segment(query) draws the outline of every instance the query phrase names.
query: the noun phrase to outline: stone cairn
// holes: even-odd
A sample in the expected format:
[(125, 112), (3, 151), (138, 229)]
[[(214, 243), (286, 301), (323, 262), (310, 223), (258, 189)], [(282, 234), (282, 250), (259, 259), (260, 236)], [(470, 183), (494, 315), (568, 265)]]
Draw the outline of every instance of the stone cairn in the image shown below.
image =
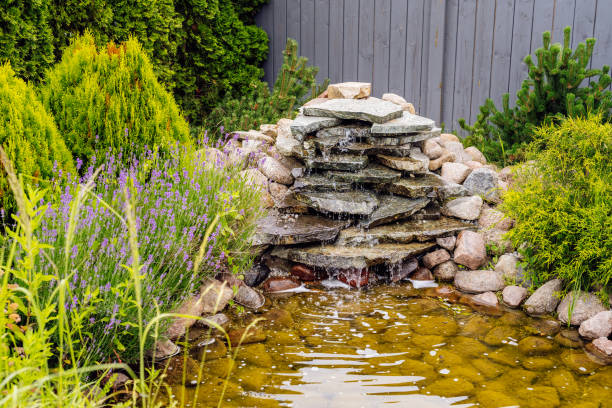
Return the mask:
[[(458, 269), (455, 262), (462, 260), (474, 269), (484, 263), (484, 242), (478, 252), (463, 254), (453, 261), (450, 251), (455, 248), (456, 235), (463, 231), (475, 230), (483, 202), (479, 196), (466, 197), (483, 192), (495, 199), (498, 180), (495, 171), (484, 168), (486, 176), (492, 174), (488, 184), (478, 177), (471, 190), (461, 184), (474, 169), (483, 168), (485, 161), (481, 153), (474, 149), (464, 149), (455, 135), (441, 135), (433, 120), (416, 115), (411, 105), (397, 95), (385, 94), (382, 99), (370, 97), (370, 83), (344, 83), (329, 86), (326, 98), (314, 99), (301, 108), (301, 112), (289, 125), (289, 132), (284, 131), (282, 122), (278, 125), (275, 145), (281, 157), (260, 159), (258, 169), (269, 179), (284, 182), (292, 180), (292, 184), (277, 200), (274, 211), (260, 224), (254, 244), (267, 251), (262, 260), (278, 275), (287, 272), (299, 280), (310, 281), (332, 277), (352, 286), (361, 287), (381, 279), (397, 281), (407, 278), (414, 280), (433, 280), (452, 281)], [(465, 197), (464, 201), (449, 206), (445, 204), (458, 197)], [(442, 176), (435, 173), (441, 169)]]

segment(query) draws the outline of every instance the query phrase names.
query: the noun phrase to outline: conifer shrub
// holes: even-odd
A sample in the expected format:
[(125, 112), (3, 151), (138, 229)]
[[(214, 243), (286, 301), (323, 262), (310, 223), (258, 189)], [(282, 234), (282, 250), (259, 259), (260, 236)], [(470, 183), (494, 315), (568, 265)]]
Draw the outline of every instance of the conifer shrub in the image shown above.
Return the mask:
[(49, 20), (52, 14), (47, 1), (37, 0), (4, 0), (0, 12), (0, 63), (7, 61), (11, 63), (13, 69), (19, 77), (31, 81), (37, 81), (41, 80), (45, 72), (54, 61), (53, 47), (54, 39), (49, 24)]
[(524, 164), (516, 171), (514, 187), (505, 194), (502, 208), (507, 216), (516, 220), (516, 224), (508, 236), (524, 255), (530, 276), (537, 285), (555, 277), (561, 278), (573, 289), (600, 289), (602, 294), (612, 287), (612, 159), (612, 124), (602, 122), (601, 114), (585, 118), (568, 118), (557, 124), (549, 124), (534, 130), (534, 140), (527, 149), (527, 158), (533, 160)]
[(143, 152), (147, 148), (166, 148), (176, 142), (187, 142), (189, 138), (188, 126), (172, 96), (158, 81), (150, 61), (136, 39), (131, 39), (117, 46), (112, 42), (103, 47), (97, 48), (92, 35), (88, 33), (76, 39), (65, 51), (61, 61), (50, 72), (41, 90), (45, 107), (54, 115), (58, 127), (75, 158), (86, 161), (101, 151), (124, 152), (129, 156)]
[(558, 43), (552, 44), (550, 31), (542, 34), (543, 46), (535, 51), (537, 62), (533, 62), (531, 55), (527, 55), (524, 60), (528, 67), (528, 78), (524, 80), (517, 96), (516, 106), (511, 108), (509, 102), (509, 94), (504, 94), (501, 111), (490, 98), (480, 108), (480, 112), (474, 125), (468, 126), (463, 118), (459, 120), (460, 126), (471, 133), (463, 142), (468, 145), (477, 145), (490, 161), (500, 162), (521, 160), (523, 156), (522, 150), (531, 140), (534, 128), (543, 124), (549, 123), (555, 118), (584, 115), (588, 112), (596, 114), (601, 113), (602, 120), (609, 121), (612, 104), (612, 93), (608, 88), (612, 80), (609, 74), (609, 67), (589, 69), (590, 63), (596, 40), (592, 37), (578, 44), (575, 50), (570, 47), (571, 33), (570, 27), (565, 27), (563, 45)]
[[(52, 177), (54, 170), (75, 173), (72, 157), (56, 127), (52, 116), (48, 114), (37, 97), (32, 87), (16, 76), (10, 65), (7, 64), (0, 66), (0, 142), (18, 172), (23, 175), (33, 177), (35, 182), (39, 180)], [(7, 182), (3, 169), (0, 173), (0, 204), (5, 211), (11, 213), (14, 208), (14, 201)]]

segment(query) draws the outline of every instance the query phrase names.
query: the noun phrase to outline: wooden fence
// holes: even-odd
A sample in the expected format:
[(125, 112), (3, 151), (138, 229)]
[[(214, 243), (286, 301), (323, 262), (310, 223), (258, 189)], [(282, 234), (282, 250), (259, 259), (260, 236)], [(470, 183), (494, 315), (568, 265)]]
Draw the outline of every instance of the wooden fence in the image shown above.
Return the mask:
[(270, 40), (270, 53), (265, 65), (265, 80), (272, 84), (281, 66), (283, 49), (289, 36), (299, 42), (299, 52), (320, 68), (319, 80), (329, 77), (333, 82), (350, 81), (365, 81), (373, 83), (373, 95), (378, 96), (385, 92), (393, 92), (403, 96), (422, 114), (445, 124), (447, 129), (457, 129), (459, 117), (474, 123), (480, 106), (489, 96), (499, 103), (503, 94), (509, 92), (513, 98), (528, 72), (522, 58), (541, 46), (541, 33), (547, 30), (551, 31), (554, 42), (562, 42), (564, 26), (573, 26), (572, 46), (589, 37), (598, 38), (591, 66), (596, 67), (612, 63), (612, 0), (270, 0), (257, 17), (257, 24), (267, 32)]

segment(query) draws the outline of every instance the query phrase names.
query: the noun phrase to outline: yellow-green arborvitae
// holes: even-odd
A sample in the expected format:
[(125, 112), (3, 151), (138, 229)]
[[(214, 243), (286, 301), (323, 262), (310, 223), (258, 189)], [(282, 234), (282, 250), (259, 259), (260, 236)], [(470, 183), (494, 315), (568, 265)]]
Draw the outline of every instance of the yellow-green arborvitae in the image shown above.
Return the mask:
[[(16, 77), (14, 72), (9, 64), (0, 65), (0, 143), (4, 148), (19, 174), (25, 175), (28, 182), (35, 183), (39, 180), (52, 177), (55, 165), (64, 172), (75, 172), (72, 157), (55, 125), (53, 117), (45, 110), (32, 87), (21, 79)], [(7, 183), (3, 168), (0, 172), (0, 205), (9, 213), (14, 210), (14, 202)]]
[(137, 40), (131, 39), (119, 45), (111, 43), (98, 49), (90, 33), (77, 38), (64, 52), (62, 59), (50, 72), (41, 90), (44, 105), (54, 116), (60, 132), (64, 135), (66, 143), (75, 157), (87, 162), (95, 155), (108, 151), (123, 152), (123, 157), (141, 153), (146, 148), (167, 148), (178, 142), (189, 142), (189, 129), (173, 97), (158, 81), (150, 61)]

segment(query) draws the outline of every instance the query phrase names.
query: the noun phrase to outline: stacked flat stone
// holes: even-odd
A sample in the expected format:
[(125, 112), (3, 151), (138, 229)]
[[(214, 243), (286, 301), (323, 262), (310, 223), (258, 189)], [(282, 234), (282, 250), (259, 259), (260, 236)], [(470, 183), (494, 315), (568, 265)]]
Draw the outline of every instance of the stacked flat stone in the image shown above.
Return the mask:
[[(436, 239), (453, 237), (461, 231), (476, 229), (476, 223), (441, 215), (441, 207), (449, 198), (466, 195), (467, 191), (459, 185), (447, 181), (429, 170), (430, 160), (421, 150), (425, 141), (440, 137), (441, 132), (433, 120), (414, 114), (412, 106), (401, 97), (385, 95), (385, 99), (370, 97), (370, 84), (349, 83), (331, 85), (329, 95), (350, 97), (320, 98), (305, 105), (290, 126), (290, 133), (277, 138), (276, 147), (281, 154), (299, 160), (304, 166), (291, 169), (295, 181), (288, 191), (283, 203), (279, 203), (275, 211), (261, 223), (255, 241), (262, 248), (273, 246), (265, 256), (307, 266), (322, 276), (332, 275), (354, 286), (366, 284), (374, 274), (394, 280), (408, 277), (418, 256), (439, 248)], [(449, 255), (442, 262), (429, 264), (430, 268), (449, 260)]]

